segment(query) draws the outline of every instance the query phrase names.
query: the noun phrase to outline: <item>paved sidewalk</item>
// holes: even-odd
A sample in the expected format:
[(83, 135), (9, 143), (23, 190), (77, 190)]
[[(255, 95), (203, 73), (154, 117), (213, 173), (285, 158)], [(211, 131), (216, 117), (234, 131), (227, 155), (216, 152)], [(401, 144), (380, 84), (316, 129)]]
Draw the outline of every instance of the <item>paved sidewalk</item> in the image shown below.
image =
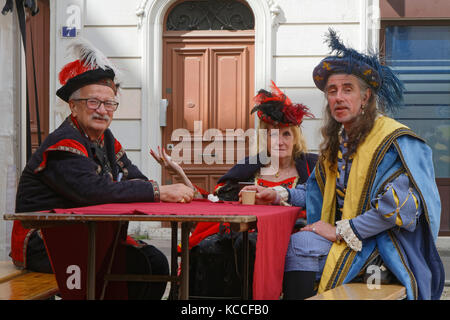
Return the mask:
[(450, 300), (450, 237), (438, 237), (437, 241), (436, 243), (439, 254), (444, 265), (446, 284), (444, 288), (444, 291), (441, 297), (441, 300)]

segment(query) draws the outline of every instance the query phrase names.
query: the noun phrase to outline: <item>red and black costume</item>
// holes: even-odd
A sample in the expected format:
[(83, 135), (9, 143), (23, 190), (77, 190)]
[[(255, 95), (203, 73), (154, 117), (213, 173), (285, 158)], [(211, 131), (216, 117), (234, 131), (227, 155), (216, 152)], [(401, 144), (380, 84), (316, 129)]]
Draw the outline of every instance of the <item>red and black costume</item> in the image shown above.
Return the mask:
[[(147, 202), (159, 201), (160, 197), (158, 183), (148, 180), (128, 158), (120, 143), (114, 137), (110, 130), (106, 129), (97, 141), (91, 140), (78, 124), (76, 118), (69, 116), (57, 129), (48, 136), (30, 159), (23, 171), (19, 182), (16, 200), (16, 212), (44, 211), (59, 208), (69, 208), (108, 203)], [(79, 89), (92, 84), (106, 86), (112, 89), (116, 96), (119, 86), (113, 66), (104, 55), (85, 40), (79, 39), (69, 45), (79, 58), (65, 65), (59, 74), (61, 86), (55, 94), (65, 102), (70, 102), (72, 95)], [(62, 256), (54, 257), (51, 265), (40, 230), (25, 229), (19, 221), (14, 222), (11, 240), (11, 257), (17, 266), (40, 272), (55, 272), (60, 283), (61, 268), (55, 265), (55, 260)], [(121, 231), (121, 245), (116, 259), (122, 267), (126, 262), (126, 273), (167, 275), (169, 271), (168, 262), (164, 254), (153, 246), (137, 242), (126, 235), (127, 225), (123, 225)], [(165, 291), (166, 282), (153, 283), (143, 282), (128, 283), (128, 295), (120, 290), (119, 295), (133, 299), (160, 299)], [(72, 234), (55, 237), (50, 243), (61, 243), (62, 255), (71, 255), (70, 250), (65, 251), (64, 243), (72, 246), (83, 241), (82, 237), (77, 238)], [(83, 294), (69, 295), (65, 290), (67, 297), (83, 298)]]
[[(159, 201), (159, 191), (157, 182), (148, 180), (128, 158), (120, 143), (114, 137), (110, 130), (106, 130), (99, 142), (91, 142), (77, 126), (76, 120), (69, 116), (58, 129), (51, 133), (34, 154), (24, 169), (19, 182), (16, 200), (16, 212), (24, 212), (50, 210), (56, 208), (67, 208), (117, 202), (148, 202)], [(12, 257), (15, 264), (27, 268), (27, 247), (29, 238), (35, 230), (23, 228), (19, 221), (15, 221), (12, 236)], [(117, 181), (121, 175), (121, 181)]]

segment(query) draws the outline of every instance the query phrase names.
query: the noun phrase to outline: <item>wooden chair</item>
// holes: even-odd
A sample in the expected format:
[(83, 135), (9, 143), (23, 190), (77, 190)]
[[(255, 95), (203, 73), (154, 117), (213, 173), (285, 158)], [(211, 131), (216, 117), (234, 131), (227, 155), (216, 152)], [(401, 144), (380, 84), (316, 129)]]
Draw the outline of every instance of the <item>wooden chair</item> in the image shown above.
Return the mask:
[(6, 282), (7, 281), (13, 278), (21, 275), (27, 272), (25, 271), (27, 270), (22, 270), (15, 267), (13, 263), (10, 261), (0, 261), (0, 283)]
[(406, 291), (405, 287), (399, 284), (390, 284), (382, 285), (378, 288), (370, 289), (366, 283), (347, 283), (309, 298), (306, 300), (401, 300), (406, 298)]
[(18, 269), (9, 261), (0, 261), (0, 300), (40, 300), (47, 299), (57, 294), (59, 290), (57, 284), (54, 274), (41, 273)]

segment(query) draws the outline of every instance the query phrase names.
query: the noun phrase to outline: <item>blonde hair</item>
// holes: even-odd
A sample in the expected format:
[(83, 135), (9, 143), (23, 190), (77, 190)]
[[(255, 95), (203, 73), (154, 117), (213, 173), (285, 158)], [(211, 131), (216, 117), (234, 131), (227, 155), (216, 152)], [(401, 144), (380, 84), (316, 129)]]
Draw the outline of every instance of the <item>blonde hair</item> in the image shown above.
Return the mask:
[[(300, 157), (301, 155), (302, 154), (307, 152), (307, 147), (306, 140), (303, 135), (300, 126), (289, 126), (289, 128), (293, 135), (294, 141), (293, 147), (292, 156), (294, 159)], [(258, 129), (264, 129), (268, 130), (271, 125), (267, 123), (263, 121), (259, 120), (258, 127)], [(278, 126), (274, 126), (272, 125), (274, 128), (278, 128), (279, 129), (283, 127)], [(258, 149), (261, 145), (258, 140)], [(260, 135), (258, 133), (257, 138), (260, 139)], [(262, 150), (258, 150), (259, 153), (260, 152), (264, 150)]]

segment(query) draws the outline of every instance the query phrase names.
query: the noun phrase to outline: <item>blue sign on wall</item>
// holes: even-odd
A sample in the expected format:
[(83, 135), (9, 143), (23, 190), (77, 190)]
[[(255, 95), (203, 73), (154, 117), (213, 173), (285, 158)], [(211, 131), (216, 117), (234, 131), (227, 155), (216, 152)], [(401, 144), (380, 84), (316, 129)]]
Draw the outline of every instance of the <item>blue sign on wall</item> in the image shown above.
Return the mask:
[(76, 27), (71, 27), (63, 26), (62, 29), (62, 37), (69, 38), (73, 38), (77, 36), (77, 32)]

